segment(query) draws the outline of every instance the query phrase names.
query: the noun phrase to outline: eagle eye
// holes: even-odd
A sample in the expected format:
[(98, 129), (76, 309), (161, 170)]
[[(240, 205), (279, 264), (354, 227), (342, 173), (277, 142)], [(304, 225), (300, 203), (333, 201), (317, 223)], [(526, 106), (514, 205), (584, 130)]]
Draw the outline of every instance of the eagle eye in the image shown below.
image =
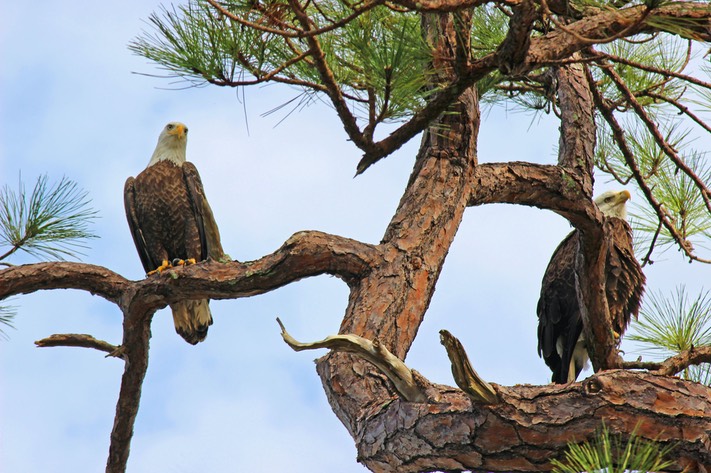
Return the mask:
[(166, 129), (168, 130), (172, 130), (174, 127), (174, 125), (172, 124), (168, 124), (167, 126), (166, 124)]

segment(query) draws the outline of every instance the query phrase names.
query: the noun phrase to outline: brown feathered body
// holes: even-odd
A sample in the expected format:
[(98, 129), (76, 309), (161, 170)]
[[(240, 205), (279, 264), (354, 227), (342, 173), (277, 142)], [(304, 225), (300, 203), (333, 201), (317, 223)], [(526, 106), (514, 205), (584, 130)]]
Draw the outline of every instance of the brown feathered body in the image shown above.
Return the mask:
[[(539, 320), (538, 329), (538, 354), (543, 357), (552, 372), (552, 381), (556, 383), (567, 383), (575, 380), (587, 362), (588, 356), (582, 331), (583, 327), (578, 294), (576, 288), (575, 259), (579, 249), (579, 231), (575, 230), (564, 239), (554, 253), (544, 275), (537, 310)], [(646, 277), (634, 255), (631, 228), (625, 219), (607, 216), (604, 223), (605, 231), (611, 242), (606, 260), (606, 294), (613, 330), (621, 336), (629, 324), (632, 316), (638, 316)]]
[[(203, 261), (208, 258), (219, 260), (224, 256), (220, 241), (219, 232), (209, 205), (205, 197), (203, 186), (196, 167), (190, 162), (172, 159), (153, 159), (147, 168), (135, 178), (130, 177), (126, 182), (124, 190), (125, 209), (133, 238), (145, 271), (149, 272), (158, 268), (164, 261), (187, 260)], [(171, 304), (176, 331), (189, 343), (195, 344), (205, 339), (208, 328), (213, 322), (208, 300), (191, 300)], [(185, 147), (183, 142), (183, 157)]]

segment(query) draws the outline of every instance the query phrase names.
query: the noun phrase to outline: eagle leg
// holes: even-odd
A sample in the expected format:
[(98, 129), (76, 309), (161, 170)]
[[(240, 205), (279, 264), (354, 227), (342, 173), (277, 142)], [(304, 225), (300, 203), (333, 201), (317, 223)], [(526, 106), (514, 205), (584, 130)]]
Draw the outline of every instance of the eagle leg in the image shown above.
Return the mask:
[(167, 260), (163, 260), (161, 265), (157, 268), (154, 270), (148, 272), (147, 275), (149, 276), (154, 274), (159, 273), (168, 268), (172, 267), (171, 263)]

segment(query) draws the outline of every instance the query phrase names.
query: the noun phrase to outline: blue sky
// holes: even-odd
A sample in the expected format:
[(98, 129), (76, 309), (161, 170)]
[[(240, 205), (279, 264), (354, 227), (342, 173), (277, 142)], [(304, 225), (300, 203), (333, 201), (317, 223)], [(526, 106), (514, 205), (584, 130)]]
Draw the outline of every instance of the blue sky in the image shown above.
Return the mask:
[[(0, 13), (1, 83), (0, 178), (14, 187), (20, 172), (29, 187), (45, 172), (53, 183), (66, 175), (87, 191), (100, 217), (92, 227), (97, 236), (82, 261), (102, 265), (135, 280), (144, 276), (125, 221), (122, 198), (124, 180), (145, 168), (163, 124), (178, 119), (190, 127), (188, 158), (197, 164), (222, 233), (225, 250), (236, 260), (253, 260), (271, 252), (296, 231), (314, 229), (377, 244), (398, 202), (420, 141), (416, 139), (360, 177), (352, 178), (360, 153), (348, 140), (332, 109), (320, 103), (281, 120), (285, 115), (260, 116), (299, 94), (292, 88), (269, 86), (247, 90), (244, 102), (235, 89), (191, 88), (135, 73), (160, 74), (153, 65), (130, 53), (125, 45), (145, 27), (144, 20), (159, 3), (133, 0), (118, 5), (104, 2), (4, 2)], [(173, 331), (171, 315), (163, 309), (153, 321), (151, 356), (129, 461), (129, 472), (229, 472), (233, 471), (362, 472), (352, 440), (329, 408), (312, 360), (324, 352), (292, 352), (281, 340), (275, 319), (278, 315), (297, 340), (312, 341), (336, 333), (347, 301), (347, 288), (340, 280), (325, 276), (302, 281), (260, 297), (211, 303), (215, 322), (205, 343), (192, 348)], [(117, 345), (121, 339), (121, 317), (117, 307), (86, 293), (67, 290), (36, 293), (12, 299), (19, 313), (8, 341), (0, 341), (0, 469), (4, 472), (48, 471), (61, 472), (103, 470), (123, 363), (92, 350), (71, 348), (36, 349), (32, 342), (54, 333), (88, 333)], [(550, 373), (536, 354), (536, 305), (542, 274), (554, 248), (571, 228), (563, 219), (551, 213), (524, 207), (495, 205), (468, 210), (449, 255), (430, 308), (406, 362), (433, 381), (453, 385), (445, 350), (439, 344), (438, 331), (445, 327), (462, 340), (477, 370), (485, 379), (502, 384), (547, 383)], [(486, 113), (481, 128), (480, 161), (516, 160), (554, 163), (558, 124), (498, 108)], [(670, 250), (646, 270), (650, 290), (670, 291), (683, 282), (696, 294), (711, 275), (711, 267), (688, 264)], [(21, 255), (13, 263), (33, 262)]]

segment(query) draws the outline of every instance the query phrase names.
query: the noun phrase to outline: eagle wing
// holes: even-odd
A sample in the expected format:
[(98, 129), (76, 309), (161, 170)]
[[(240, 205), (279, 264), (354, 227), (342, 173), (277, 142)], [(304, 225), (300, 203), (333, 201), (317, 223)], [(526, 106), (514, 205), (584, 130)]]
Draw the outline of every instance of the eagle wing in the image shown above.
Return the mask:
[(221, 243), (219, 231), (211, 208), (206, 198), (200, 176), (196, 167), (190, 162), (185, 162), (182, 166), (183, 170), (183, 174), (188, 194), (197, 223), (201, 247), (201, 260), (211, 259), (221, 261), (224, 257), (224, 252)]
[(632, 231), (630, 225), (625, 221), (615, 217), (606, 219), (605, 224), (606, 233), (611, 236), (613, 244), (607, 259), (607, 270), (606, 291), (613, 329), (620, 335), (624, 333), (630, 322), (631, 316), (637, 317), (640, 307), (646, 279), (641, 267), (634, 254)]
[(125, 181), (124, 192), (124, 203), (127, 219), (132, 236), (140, 258), (145, 271), (148, 272), (153, 270), (162, 263), (154, 261), (150, 254), (140, 225), (136, 213), (135, 190), (135, 180), (132, 176)]
[(553, 372), (553, 380), (559, 382), (566, 382), (571, 358), (578, 339), (582, 331), (583, 326), (576, 292), (574, 263), (578, 245), (577, 231), (573, 231), (563, 240), (556, 249), (547, 268), (543, 278), (541, 292), (537, 307), (538, 321), (538, 354), (543, 357), (546, 363)]

